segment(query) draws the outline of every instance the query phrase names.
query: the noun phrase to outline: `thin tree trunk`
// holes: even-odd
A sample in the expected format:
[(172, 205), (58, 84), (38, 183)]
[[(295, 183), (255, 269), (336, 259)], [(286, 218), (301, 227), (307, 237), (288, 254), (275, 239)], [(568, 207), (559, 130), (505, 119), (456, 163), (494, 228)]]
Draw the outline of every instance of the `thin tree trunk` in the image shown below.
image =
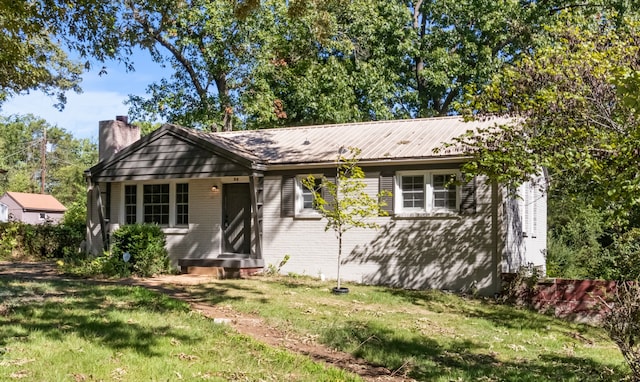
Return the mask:
[(341, 287), (341, 272), (340, 274), (341, 268), (341, 263), (342, 243), (342, 234), (341, 231), (338, 235), (338, 246), (339, 244), (338, 253), (337, 276), (337, 285), (338, 291)]

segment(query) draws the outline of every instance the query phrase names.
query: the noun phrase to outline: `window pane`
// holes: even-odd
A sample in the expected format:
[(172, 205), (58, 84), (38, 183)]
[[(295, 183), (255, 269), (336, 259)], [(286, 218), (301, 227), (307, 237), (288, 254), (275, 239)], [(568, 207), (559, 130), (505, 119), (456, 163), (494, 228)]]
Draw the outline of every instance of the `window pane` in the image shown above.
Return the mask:
[(176, 225), (184, 225), (188, 224), (188, 184), (184, 183), (185, 184), (176, 184)]
[(137, 217), (137, 185), (125, 185), (125, 224), (132, 224), (136, 223)]
[[(314, 203), (314, 196), (312, 191), (308, 188), (303, 185), (301, 189), (302, 189), (302, 193), (303, 209), (318, 209)], [(314, 181), (314, 189), (317, 193), (320, 191), (322, 180), (316, 178)]]
[(155, 223), (163, 225), (167, 225), (169, 222), (169, 184), (159, 184), (155, 185), (143, 185), (143, 199), (144, 223)]
[(450, 175), (445, 174), (441, 175), (433, 175), (433, 207), (437, 209), (443, 209), (454, 210), (457, 208), (456, 197), (457, 193), (455, 184), (451, 183), (451, 182), (455, 181), (455, 175)]
[(425, 205), (424, 200), (425, 196), (424, 191), (424, 177), (420, 175), (421, 176), (403, 176), (401, 180), (402, 195), (403, 201), (403, 207), (409, 209), (423, 209)]

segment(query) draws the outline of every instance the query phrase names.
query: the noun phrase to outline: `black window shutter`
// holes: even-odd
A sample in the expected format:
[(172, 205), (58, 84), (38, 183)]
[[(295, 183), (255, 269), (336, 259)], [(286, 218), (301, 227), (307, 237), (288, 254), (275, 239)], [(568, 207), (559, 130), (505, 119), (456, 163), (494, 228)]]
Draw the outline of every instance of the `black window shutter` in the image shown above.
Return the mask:
[(476, 213), (477, 206), (476, 197), (476, 177), (472, 177), (468, 182), (462, 184), (461, 195), (460, 212), (463, 214), (472, 214)]
[(283, 176), (281, 186), (281, 217), (291, 217), (295, 216), (295, 178), (292, 176)]
[(387, 204), (381, 208), (381, 210), (387, 212), (390, 216), (393, 212), (394, 208), (393, 204), (394, 178), (393, 174), (380, 174), (379, 179), (379, 188), (380, 192), (386, 191), (389, 192), (389, 196), (381, 196), (381, 201)]
[[(333, 204), (334, 202), (334, 196), (330, 193), (328, 191), (326, 187), (323, 187), (321, 191), (321, 195), (324, 200), (326, 201), (327, 205), (327, 207)], [(327, 182), (335, 184), (337, 178), (333, 177), (325, 177), (325, 178)]]

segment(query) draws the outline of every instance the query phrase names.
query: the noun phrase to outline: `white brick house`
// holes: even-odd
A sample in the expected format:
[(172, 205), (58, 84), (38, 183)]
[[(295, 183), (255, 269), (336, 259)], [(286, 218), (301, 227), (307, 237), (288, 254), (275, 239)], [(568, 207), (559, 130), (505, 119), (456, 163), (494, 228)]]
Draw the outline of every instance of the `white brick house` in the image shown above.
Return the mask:
[(215, 133), (204, 133), (168, 124), (138, 141), (139, 133), (124, 121), (104, 121), (100, 123), (100, 162), (85, 172), (89, 187), (88, 246), (95, 253), (102, 251), (110, 234), (121, 225), (136, 222), (154, 222), (161, 225), (167, 236), (168, 251), (176, 264), (183, 267), (194, 265), (256, 270), (270, 264), (278, 264), (286, 254), (291, 258), (281, 271), (336, 278), (337, 241), (332, 231), (324, 231), (325, 221), (303, 202), (307, 192), (299, 181), (308, 174), (333, 176), (339, 148), (356, 147), (362, 150), (358, 163), (366, 173), (365, 180), (372, 195), (383, 189), (392, 191), (387, 208), (390, 216), (378, 217), (379, 230), (351, 230), (344, 236), (342, 274), (343, 280), (418, 289), (433, 288), (456, 290), (476, 289), (485, 295), (500, 291), (502, 273), (516, 272), (521, 266), (543, 267), (546, 245), (546, 195), (536, 186), (524, 184), (519, 191), (520, 198), (509, 197), (502, 187), (477, 178), (462, 186), (446, 187), (446, 179), (457, 174), (465, 158), (453, 150), (435, 153), (433, 149), (467, 131), (492, 125), (495, 121), (465, 123), (457, 117), (435, 118)]

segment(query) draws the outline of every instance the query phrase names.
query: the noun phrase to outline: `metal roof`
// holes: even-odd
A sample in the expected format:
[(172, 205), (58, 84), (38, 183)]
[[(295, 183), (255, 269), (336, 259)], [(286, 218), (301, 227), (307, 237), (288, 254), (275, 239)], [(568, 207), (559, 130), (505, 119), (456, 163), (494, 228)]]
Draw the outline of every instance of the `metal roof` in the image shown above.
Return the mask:
[(244, 157), (254, 158), (271, 165), (305, 163), (319, 163), (336, 161), (340, 148), (356, 147), (361, 150), (359, 161), (419, 159), (458, 156), (462, 154), (453, 148), (434, 153), (435, 149), (470, 130), (508, 123), (507, 119), (489, 119), (481, 121), (466, 122), (460, 117), (448, 117), (355, 123), (238, 131), (211, 133), (197, 133), (202, 138), (216, 144), (220, 144)]

